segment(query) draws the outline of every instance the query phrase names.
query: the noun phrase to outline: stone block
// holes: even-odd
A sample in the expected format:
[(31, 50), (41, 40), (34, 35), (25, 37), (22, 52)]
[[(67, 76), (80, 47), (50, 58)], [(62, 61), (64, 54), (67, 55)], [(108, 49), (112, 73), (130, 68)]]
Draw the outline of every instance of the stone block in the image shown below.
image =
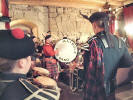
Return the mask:
[(50, 30), (53, 32), (58, 32), (58, 30), (57, 25), (51, 25), (50, 23), (51, 27), (50, 25)]
[(50, 21), (50, 25), (56, 25), (56, 21), (55, 18), (50, 18), (50, 19), (49, 23)]
[(59, 14), (63, 14), (63, 8), (57, 8), (57, 13)]
[(56, 13), (56, 7), (49, 7), (48, 10), (49, 8), (49, 13)]
[(57, 13), (49, 13), (49, 18), (53, 18), (57, 17)]

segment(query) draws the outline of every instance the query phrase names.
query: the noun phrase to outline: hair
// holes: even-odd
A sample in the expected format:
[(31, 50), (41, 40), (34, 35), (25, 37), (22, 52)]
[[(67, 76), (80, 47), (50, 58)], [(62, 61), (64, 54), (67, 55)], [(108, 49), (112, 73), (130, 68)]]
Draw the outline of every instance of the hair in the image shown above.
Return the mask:
[[(97, 12), (95, 13), (90, 17), (91, 21), (91, 23), (95, 22), (99, 28), (104, 28), (106, 34), (105, 34), (107, 38), (107, 40), (109, 47), (114, 47), (114, 44), (110, 36), (111, 35), (109, 31), (109, 16), (105, 13), (103, 12), (99, 13), (101, 12)], [(101, 17), (96, 17), (99, 15)]]
[(51, 31), (46, 32), (49, 33), (51, 33)]
[(96, 24), (99, 26), (97, 27), (104, 28), (104, 22), (101, 20), (97, 21), (96, 20)]
[(45, 38), (46, 41), (48, 39), (51, 38), (51, 35), (47, 35)]
[(67, 39), (67, 37), (63, 37), (63, 39)]
[(108, 14), (107, 14), (104, 12), (97, 12), (93, 13), (88, 19), (88, 16), (81, 14), (83, 17), (84, 18), (88, 20), (92, 23), (95, 22), (99, 28), (104, 28), (106, 37), (107, 37), (107, 40), (109, 47), (114, 47), (114, 44), (111, 38), (111, 35), (109, 31), (109, 18)]
[(0, 72), (10, 72), (14, 67), (17, 61), (18, 60), (11, 60), (3, 58), (0, 58)]
[(76, 41), (80, 40), (81, 39), (77, 38)]

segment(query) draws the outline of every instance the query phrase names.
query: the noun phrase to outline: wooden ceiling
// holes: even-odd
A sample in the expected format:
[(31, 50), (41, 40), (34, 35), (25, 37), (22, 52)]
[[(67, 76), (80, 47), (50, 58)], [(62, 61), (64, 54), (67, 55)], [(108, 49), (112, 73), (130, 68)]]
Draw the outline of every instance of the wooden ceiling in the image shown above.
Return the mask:
[(104, 4), (108, 2), (112, 9), (113, 8), (117, 8), (128, 4), (133, 3), (133, 0), (9, 0), (9, 3), (12, 4), (24, 4), (33, 5), (37, 5), (52, 6), (66, 7), (70, 7), (83, 8), (98, 9), (103, 9), (103, 6), (106, 5)]

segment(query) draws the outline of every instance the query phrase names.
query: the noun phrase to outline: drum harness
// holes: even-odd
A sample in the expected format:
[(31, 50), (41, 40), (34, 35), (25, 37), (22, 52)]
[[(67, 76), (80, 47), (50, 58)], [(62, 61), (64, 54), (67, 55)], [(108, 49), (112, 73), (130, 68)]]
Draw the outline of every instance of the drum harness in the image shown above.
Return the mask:
[[(42, 88), (44, 87), (40, 88), (38, 88), (40, 87), (32, 83), (31, 79), (33, 78), (26, 79), (22, 78), (19, 78), (19, 81), (24, 87), (25, 88), (32, 94), (30, 95), (23, 100), (31, 100), (35, 99), (40, 100), (59, 100), (60, 94), (60, 88), (57, 87), (53, 88)], [(10, 83), (8, 84), (15, 82), (15, 80), (2, 80), (0, 81), (4, 84), (5, 83)], [(8, 89), (8, 86), (3, 87), (6, 89)], [(10, 85), (9, 86), (10, 88)]]
[(23, 78), (19, 79), (19, 82), (32, 94), (23, 100), (31, 100), (37, 98), (39, 100), (59, 100), (60, 94), (60, 89), (58, 88), (54, 89), (44, 88), (40, 88), (37, 86), (33, 84), (28, 80), (26, 79), (21, 79)]

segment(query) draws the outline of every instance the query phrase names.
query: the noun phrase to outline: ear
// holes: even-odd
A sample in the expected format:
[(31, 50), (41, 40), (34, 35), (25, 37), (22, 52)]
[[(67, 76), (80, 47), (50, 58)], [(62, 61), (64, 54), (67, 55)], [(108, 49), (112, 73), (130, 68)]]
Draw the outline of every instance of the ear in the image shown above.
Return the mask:
[(19, 61), (18, 59), (18, 64), (19, 68), (24, 68), (26, 64), (26, 60), (24, 59), (20, 59)]
[(96, 22), (93, 22), (92, 25), (94, 32), (97, 28), (97, 26)]
[(94, 23), (92, 24), (95, 29), (97, 27), (97, 23), (96, 22), (92, 22)]

